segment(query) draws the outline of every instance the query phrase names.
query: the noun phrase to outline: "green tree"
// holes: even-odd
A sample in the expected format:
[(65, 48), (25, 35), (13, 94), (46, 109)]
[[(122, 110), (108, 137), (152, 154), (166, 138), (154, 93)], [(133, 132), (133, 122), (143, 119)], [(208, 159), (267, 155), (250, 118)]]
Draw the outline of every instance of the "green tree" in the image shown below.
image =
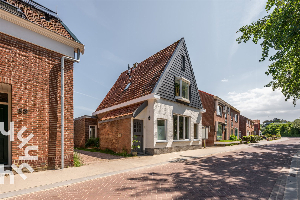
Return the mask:
[[(265, 8), (268, 13), (268, 15), (249, 25), (242, 26), (237, 32), (241, 32), (243, 35), (236, 39), (238, 43), (244, 42), (245, 43), (251, 39), (256, 45), (259, 41), (262, 48), (262, 58), (258, 61), (263, 61), (268, 57), (272, 64), (269, 65), (268, 69), (265, 73), (268, 75), (272, 75), (272, 81), (265, 86), (272, 87), (273, 90), (280, 89), (285, 97), (285, 100), (292, 98), (293, 100), (293, 104), (296, 105), (296, 100), (300, 98), (300, 47), (300, 0), (268, 0)], [(269, 57), (269, 49), (274, 49), (276, 53)]]

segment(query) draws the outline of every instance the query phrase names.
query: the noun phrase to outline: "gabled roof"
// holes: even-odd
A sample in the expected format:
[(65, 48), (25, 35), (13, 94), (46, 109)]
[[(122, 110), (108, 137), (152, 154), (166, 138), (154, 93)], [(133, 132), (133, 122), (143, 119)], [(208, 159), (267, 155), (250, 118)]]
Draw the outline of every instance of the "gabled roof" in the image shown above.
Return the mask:
[[(166, 67), (168, 62), (172, 56), (180, 40), (176, 41), (176, 42), (155, 54), (133, 67), (128, 70), (124, 71), (119, 77), (111, 89), (96, 110), (97, 111), (107, 108), (139, 98), (148, 95), (152, 93), (155, 87)], [(130, 84), (128, 88), (125, 87)]]
[(143, 103), (139, 103), (131, 105), (128, 106), (113, 110), (114, 111), (107, 112), (99, 117), (100, 121), (102, 121), (117, 118), (128, 116), (133, 114), (142, 104)]
[(0, 0), (0, 9), (4, 10), (21, 18), (31, 22), (39, 26), (51, 31), (80, 44), (82, 44), (77, 38), (59, 18), (57, 13), (43, 6), (32, 0)]
[(208, 100), (213, 101), (215, 99), (219, 101), (221, 103), (225, 105), (230, 107), (230, 109), (231, 109), (239, 113), (240, 113), (240, 111), (225, 101), (219, 97), (203, 91), (202, 90), (198, 90), (200, 95), (202, 96), (200, 97), (204, 99), (200, 99), (202, 100), (204, 105), (203, 105), (205, 109), (208, 104), (207, 103)]

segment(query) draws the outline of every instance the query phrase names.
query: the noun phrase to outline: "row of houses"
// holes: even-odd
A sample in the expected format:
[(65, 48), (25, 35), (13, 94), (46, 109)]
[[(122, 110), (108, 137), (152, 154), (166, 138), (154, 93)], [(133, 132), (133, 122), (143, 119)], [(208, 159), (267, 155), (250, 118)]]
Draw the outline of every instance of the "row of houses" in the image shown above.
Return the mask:
[(126, 151), (130, 154), (133, 135), (137, 137), (140, 142), (140, 151), (149, 154), (157, 154), (175, 151), (200, 148), (202, 144), (202, 131), (208, 130), (208, 141), (213, 146), (213, 141), (226, 138), (232, 133), (237, 134), (245, 129), (250, 134), (253, 121), (246, 119), (248, 125), (243, 130), (240, 124), (242, 118), (237, 110), (219, 98), (199, 91), (185, 42), (183, 38), (143, 61), (135, 64), (122, 73), (106, 96), (92, 115), (77, 118), (74, 123), (73, 110), (73, 64), (80, 61), (80, 54), (84, 53), (85, 47), (64, 23), (55, 12), (32, 0), (0, 0), (0, 166), (9, 167), (13, 164), (17, 166), (26, 163), (36, 171), (45, 169), (62, 168), (73, 165), (73, 158), (74, 146), (83, 146), (90, 137), (100, 137), (100, 147), (104, 149), (108, 148), (118, 152)]
[(140, 63), (136, 63), (121, 74), (118, 79), (93, 114), (80, 117), (74, 120), (74, 141), (75, 147), (84, 147), (89, 138), (98, 137), (100, 141), (100, 148), (104, 149), (108, 148), (116, 152), (131, 152), (132, 137), (135, 137), (139, 142), (140, 147), (139, 152), (152, 155), (182, 150), (202, 148), (203, 139), (206, 139), (206, 146), (212, 146), (217, 140), (228, 140), (231, 134), (240, 137), (259, 133), (259, 130), (255, 130), (255, 125), (260, 128), (259, 119), (255, 121), (241, 115), (239, 110), (229, 104), (219, 97), (210, 94), (200, 90), (198, 88), (184, 38), (182, 38), (171, 45), (153, 55)]

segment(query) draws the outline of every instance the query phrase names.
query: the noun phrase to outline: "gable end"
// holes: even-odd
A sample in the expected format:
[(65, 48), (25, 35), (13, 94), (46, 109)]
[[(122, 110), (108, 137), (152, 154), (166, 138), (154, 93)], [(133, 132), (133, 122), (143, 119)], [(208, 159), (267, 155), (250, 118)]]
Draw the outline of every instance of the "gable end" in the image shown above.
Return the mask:
[[(202, 104), (200, 98), (196, 81), (188, 53), (184, 39), (182, 38), (179, 43), (170, 60), (157, 85), (153, 91), (153, 93), (158, 94), (162, 98), (172, 101), (184, 104), (198, 109), (203, 109)], [(175, 77), (181, 77), (189, 81), (190, 81), (190, 89), (189, 97), (190, 103), (186, 103), (175, 99)], [(182, 61), (183, 56), (185, 61), (184, 66), (184, 70)]]

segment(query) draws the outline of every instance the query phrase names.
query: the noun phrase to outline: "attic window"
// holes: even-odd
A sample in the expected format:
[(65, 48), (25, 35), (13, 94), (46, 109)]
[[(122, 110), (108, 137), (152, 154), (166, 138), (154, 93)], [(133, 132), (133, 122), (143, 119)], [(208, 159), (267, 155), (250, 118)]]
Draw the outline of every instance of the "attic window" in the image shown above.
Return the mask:
[(188, 103), (190, 103), (189, 99), (190, 89), (190, 81), (184, 78), (180, 77), (175, 77), (175, 99)]
[(182, 64), (181, 66), (182, 68), (181, 67), (182, 71), (185, 71), (185, 56), (182, 56)]
[(131, 83), (132, 82), (128, 83), (124, 90), (124, 91), (128, 89), (130, 87)]

